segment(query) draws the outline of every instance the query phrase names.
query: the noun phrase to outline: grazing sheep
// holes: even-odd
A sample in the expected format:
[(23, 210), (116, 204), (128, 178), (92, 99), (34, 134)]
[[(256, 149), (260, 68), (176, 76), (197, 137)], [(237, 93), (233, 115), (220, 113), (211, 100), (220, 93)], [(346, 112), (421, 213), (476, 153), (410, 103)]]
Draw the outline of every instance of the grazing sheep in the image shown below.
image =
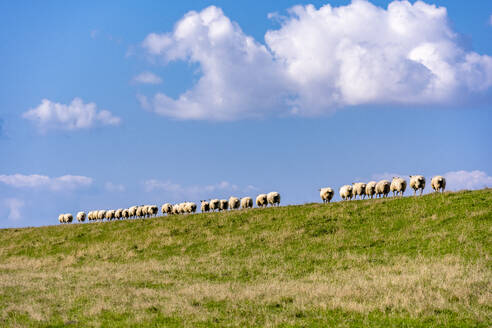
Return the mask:
[(364, 183), (359, 182), (357, 183), (353, 183), (353, 193), (354, 199), (356, 199), (358, 195), (360, 199), (363, 199), (365, 197), (366, 193), (365, 194), (366, 184)]
[(414, 188), (414, 196), (416, 196), (417, 190), (420, 190), (420, 194), (421, 196), (425, 187), (426, 181), (424, 176), (420, 175), (411, 175), (410, 178), (410, 186), (413, 190)]
[(166, 203), (162, 205), (161, 210), (163, 215), (167, 214), (169, 214), (167, 215), (172, 214), (172, 206), (173, 208), (172, 204), (168, 203)]
[(387, 197), (390, 191), (390, 184), (388, 180), (380, 180), (376, 185), (376, 191), (377, 197)]
[(390, 187), (390, 191), (393, 192), (393, 196), (397, 195), (401, 195), (403, 198), (403, 195), (406, 189), (407, 183), (405, 179), (398, 177), (393, 177)]
[(256, 205), (259, 207), (266, 207), (268, 205), (267, 194), (259, 194), (256, 198)]
[(122, 218), (126, 219), (127, 218), (129, 217), (129, 210), (127, 209), (123, 209), (122, 214)]
[(106, 211), (104, 210), (99, 210), (97, 213), (97, 219), (101, 221), (104, 220), (106, 213)]
[(376, 188), (377, 182), (373, 181), (371, 181), (366, 184), (365, 193), (369, 199), (369, 197), (372, 199), (376, 193)]
[(319, 189), (320, 193), (320, 196), (324, 204), (325, 203), (329, 203), (333, 197), (334, 195), (334, 191), (333, 189), (329, 187), (327, 187)]
[(117, 209), (115, 212), (115, 218), (117, 219), (121, 219), (122, 217), (122, 215), (123, 209)]
[(440, 176), (434, 176), (431, 181), (431, 186), (433, 189), (433, 190), (437, 192), (441, 191), (443, 193), (445, 189), (446, 185), (446, 180), (444, 177)]
[(246, 208), (252, 208), (253, 206), (253, 201), (251, 197), (245, 197), (241, 199), (241, 208), (245, 209)]
[(272, 206), (280, 206), (280, 202), (281, 198), (279, 193), (277, 192), (271, 192), (267, 194), (267, 202)]
[(78, 222), (84, 222), (86, 218), (86, 213), (84, 212), (78, 212), (76, 216)]
[(210, 210), (210, 204), (209, 202), (205, 200), (201, 200), (200, 203), (201, 201), (201, 212), (204, 213), (209, 212)]
[(240, 201), (239, 198), (232, 196), (231, 196), (228, 201), (229, 202), (229, 206), (231, 210), (238, 209), (239, 209), (240, 205)]
[(216, 211), (214, 210), (220, 210), (220, 200), (218, 199), (213, 199), (211, 200), (210, 201), (210, 210), (214, 212)]
[(340, 188), (339, 193), (342, 200), (351, 200), (353, 195), (353, 187), (350, 185), (345, 185)]
[(228, 200), (224, 199), (221, 199), (219, 203), (219, 211), (227, 210), (229, 206)]

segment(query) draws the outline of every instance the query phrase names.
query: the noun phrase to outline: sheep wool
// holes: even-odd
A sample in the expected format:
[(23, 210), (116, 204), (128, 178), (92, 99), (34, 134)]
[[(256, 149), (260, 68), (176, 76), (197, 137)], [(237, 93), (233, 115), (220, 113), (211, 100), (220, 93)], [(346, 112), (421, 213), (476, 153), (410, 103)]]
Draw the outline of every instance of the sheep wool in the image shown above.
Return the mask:
[(106, 211), (104, 210), (99, 210), (97, 213), (97, 219), (100, 220), (104, 220), (106, 213)]
[(320, 198), (322, 199), (323, 203), (328, 203), (330, 202), (334, 195), (334, 191), (333, 189), (329, 187), (327, 187), (319, 189), (320, 193)]
[(210, 201), (210, 210), (214, 212), (215, 210), (219, 210), (220, 208), (220, 200), (218, 199), (213, 199), (211, 200)]
[(241, 199), (241, 208), (245, 209), (248, 208), (252, 208), (253, 206), (253, 201), (251, 197), (245, 197)]
[(446, 185), (446, 180), (444, 177), (440, 176), (434, 176), (431, 181), (431, 187), (432, 187), (434, 191), (439, 192), (439, 191), (443, 193), (445, 189)]
[(404, 192), (405, 192), (407, 184), (405, 179), (398, 177), (393, 177), (390, 187), (390, 191), (393, 192), (393, 196), (397, 195), (401, 195), (403, 197)]
[(256, 198), (256, 205), (259, 207), (266, 207), (268, 205), (267, 194), (259, 194)]
[(378, 197), (387, 197), (390, 191), (390, 184), (388, 180), (380, 180), (376, 185), (376, 193)]
[(172, 214), (172, 204), (168, 203), (166, 203), (162, 205), (161, 210), (163, 215), (166, 214)]
[(339, 193), (342, 200), (348, 200), (352, 199), (353, 193), (353, 187), (350, 185), (345, 185), (340, 188)]
[(224, 199), (221, 199), (219, 203), (219, 210), (221, 211), (226, 210), (230, 207), (229, 206), (228, 200)]
[(209, 212), (210, 208), (210, 204), (209, 202), (205, 200), (201, 200), (201, 212), (204, 213)]
[(376, 193), (376, 188), (377, 182), (375, 181), (371, 181), (366, 184), (365, 193), (368, 198), (370, 197), (372, 199)]
[(353, 183), (353, 195), (356, 200), (357, 196), (358, 196), (362, 199), (365, 197), (366, 193), (365, 194), (366, 185), (365, 183), (359, 182), (357, 183)]
[(281, 198), (279, 193), (277, 192), (271, 192), (267, 194), (267, 200), (268, 204), (272, 205), (273, 206), (280, 206), (280, 202)]
[(65, 215), (64, 213), (64, 218), (63, 218), (65, 223), (71, 223), (73, 221), (73, 217), (72, 214), (68, 213), (66, 213)]
[(64, 214), (60, 214), (58, 218), (59, 223), (64, 223)]
[(421, 196), (425, 187), (426, 181), (424, 176), (420, 175), (411, 175), (410, 178), (410, 186), (414, 191), (414, 195), (416, 195), (417, 191), (420, 190), (420, 194)]
[(117, 209), (115, 212), (115, 218), (117, 219), (121, 219), (122, 217), (122, 215), (123, 209)]
[(239, 198), (232, 196), (231, 196), (228, 201), (229, 202), (229, 206), (231, 210), (238, 209), (239, 209), (240, 205), (240, 201)]
[(82, 212), (78, 212), (76, 216), (78, 222), (84, 222), (86, 218), (86, 213), (81, 211)]
[(125, 219), (129, 217), (129, 213), (128, 209), (123, 209), (122, 214), (122, 218), (126, 218)]

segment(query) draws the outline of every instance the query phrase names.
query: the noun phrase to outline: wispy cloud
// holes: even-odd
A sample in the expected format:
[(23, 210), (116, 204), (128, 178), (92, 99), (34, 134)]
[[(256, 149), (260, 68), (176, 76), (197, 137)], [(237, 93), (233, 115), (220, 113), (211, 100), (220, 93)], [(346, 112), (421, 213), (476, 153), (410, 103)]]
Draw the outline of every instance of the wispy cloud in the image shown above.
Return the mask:
[(88, 177), (82, 176), (66, 175), (58, 177), (49, 177), (47, 176), (34, 174), (32, 175), (15, 174), (13, 175), (0, 175), (0, 182), (15, 188), (32, 189), (46, 189), (54, 191), (71, 190), (83, 187), (87, 187), (91, 185), (94, 179)]
[(144, 84), (158, 84), (162, 83), (162, 79), (158, 76), (151, 72), (142, 72), (142, 73), (134, 77), (134, 82)]
[(105, 189), (110, 192), (124, 192), (126, 189), (124, 185), (122, 184), (115, 184), (111, 182), (106, 182), (105, 185)]
[(21, 219), (22, 217), (21, 211), (25, 204), (23, 200), (15, 198), (8, 198), (3, 200), (3, 205), (7, 208), (8, 212), (8, 219), (13, 221), (17, 221)]
[(488, 176), (485, 172), (477, 170), (471, 171), (466, 171), (462, 170), (460, 171), (456, 171), (448, 172), (443, 175), (446, 179), (446, 189), (455, 190), (467, 189), (470, 190), (477, 189), (481, 189), (487, 187), (492, 187), (492, 176)]
[(109, 110), (98, 110), (96, 103), (84, 103), (82, 99), (76, 97), (69, 105), (53, 102), (47, 99), (43, 99), (40, 105), (23, 113), (22, 117), (34, 122), (42, 132), (51, 129), (70, 130), (85, 129), (90, 128), (97, 124), (104, 125), (117, 125), (121, 122), (121, 118), (114, 116)]

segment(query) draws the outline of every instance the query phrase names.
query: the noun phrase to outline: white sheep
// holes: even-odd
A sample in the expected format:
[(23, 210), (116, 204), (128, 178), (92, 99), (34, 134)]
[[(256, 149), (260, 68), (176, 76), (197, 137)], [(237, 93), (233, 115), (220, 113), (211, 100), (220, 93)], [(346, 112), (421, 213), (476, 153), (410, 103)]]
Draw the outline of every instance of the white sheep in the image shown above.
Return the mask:
[(174, 204), (172, 208), (172, 214), (177, 215), (175, 214), (180, 214), (180, 208), (179, 204)]
[(266, 207), (268, 205), (267, 194), (259, 194), (256, 198), (256, 205), (259, 207)]
[(159, 210), (157, 206), (158, 205), (152, 205), (148, 206), (148, 215), (151, 216), (157, 216)]
[(125, 219), (129, 217), (129, 210), (127, 209), (123, 209), (121, 217)]
[(68, 213), (64, 214), (63, 218), (63, 222), (66, 223), (71, 223), (73, 221), (73, 217), (72, 214)]
[(445, 189), (446, 185), (446, 180), (444, 177), (437, 175), (439, 176), (434, 176), (431, 181), (431, 187), (432, 187), (434, 191), (438, 192), (440, 191), (443, 193)]
[(390, 191), (390, 182), (387, 180), (380, 180), (376, 185), (376, 193), (378, 197), (387, 197)]
[(115, 218), (117, 219), (121, 219), (122, 217), (122, 215), (123, 209), (119, 208), (121, 209), (117, 209), (115, 212)]
[(420, 175), (411, 175), (410, 178), (410, 186), (413, 190), (414, 188), (414, 196), (416, 196), (417, 190), (420, 190), (420, 194), (421, 196), (425, 187), (426, 181), (424, 176)]
[(371, 181), (366, 184), (365, 193), (369, 199), (369, 197), (372, 199), (376, 193), (376, 188), (377, 182), (375, 181)]
[(113, 210), (107, 210), (105, 214), (105, 218), (109, 221), (114, 219), (115, 217), (115, 211)]
[(239, 209), (240, 205), (240, 201), (239, 198), (232, 196), (231, 196), (228, 201), (229, 202), (229, 206), (231, 210), (238, 209)]
[(358, 195), (360, 199), (363, 199), (365, 197), (366, 193), (365, 194), (366, 184), (361, 182), (351, 184), (353, 185), (353, 193), (354, 199), (356, 199)]
[(84, 222), (86, 218), (86, 213), (81, 211), (82, 212), (78, 212), (76, 216), (78, 222)]
[(340, 188), (339, 193), (342, 200), (351, 200), (353, 195), (353, 187), (350, 185), (345, 185)]
[(62, 223), (63, 225), (64, 221), (64, 214), (60, 214), (58, 218), (59, 223)]
[(210, 202), (210, 210), (214, 212), (216, 211), (214, 210), (220, 210), (220, 200), (218, 199), (211, 199)]
[(221, 199), (219, 203), (219, 210), (221, 211), (228, 210), (229, 205), (228, 200), (224, 199)]
[(403, 195), (406, 189), (407, 183), (405, 179), (398, 177), (393, 177), (392, 181), (390, 185), (390, 191), (393, 192), (393, 196), (397, 195), (401, 195), (403, 198)]
[(334, 195), (334, 191), (333, 189), (329, 187), (327, 187), (319, 189), (320, 193), (320, 196), (324, 204), (325, 203), (329, 203), (333, 197)]
[(104, 220), (106, 213), (106, 211), (104, 210), (99, 210), (97, 213), (97, 219), (102, 221), (103, 220)]
[(267, 194), (267, 198), (268, 204), (270, 204), (272, 206), (280, 206), (280, 202), (281, 198), (280, 194), (277, 192), (271, 192)]
[(253, 201), (251, 197), (245, 197), (241, 199), (241, 208), (245, 209), (248, 208), (252, 208), (253, 206)]
[(133, 206), (128, 209), (129, 215), (130, 218), (134, 218), (137, 214), (137, 210), (138, 208), (137, 206)]
[(209, 212), (210, 210), (210, 204), (209, 202), (205, 200), (201, 200), (200, 203), (201, 201), (201, 212), (204, 213)]
[(172, 204), (168, 203), (166, 203), (162, 205), (161, 210), (163, 215), (167, 214), (169, 214), (167, 215), (172, 214)]
[(197, 204), (193, 202), (188, 202), (184, 203), (184, 209), (186, 213), (191, 214), (196, 212)]

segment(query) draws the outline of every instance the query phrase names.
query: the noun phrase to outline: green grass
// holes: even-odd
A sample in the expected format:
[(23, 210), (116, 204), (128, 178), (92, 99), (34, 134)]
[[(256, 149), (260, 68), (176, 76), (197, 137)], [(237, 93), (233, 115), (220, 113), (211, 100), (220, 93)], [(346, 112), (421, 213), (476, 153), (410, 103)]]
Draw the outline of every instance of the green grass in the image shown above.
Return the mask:
[(286, 327), (365, 326), (396, 327), (462, 326), (490, 327), (492, 323), (492, 189), (396, 199), (356, 201), (227, 212), (84, 224), (63, 225), (34, 228), (0, 230), (0, 326), (73, 327), (101, 326), (106, 327), (123, 326), (146, 327), (273, 326)]

